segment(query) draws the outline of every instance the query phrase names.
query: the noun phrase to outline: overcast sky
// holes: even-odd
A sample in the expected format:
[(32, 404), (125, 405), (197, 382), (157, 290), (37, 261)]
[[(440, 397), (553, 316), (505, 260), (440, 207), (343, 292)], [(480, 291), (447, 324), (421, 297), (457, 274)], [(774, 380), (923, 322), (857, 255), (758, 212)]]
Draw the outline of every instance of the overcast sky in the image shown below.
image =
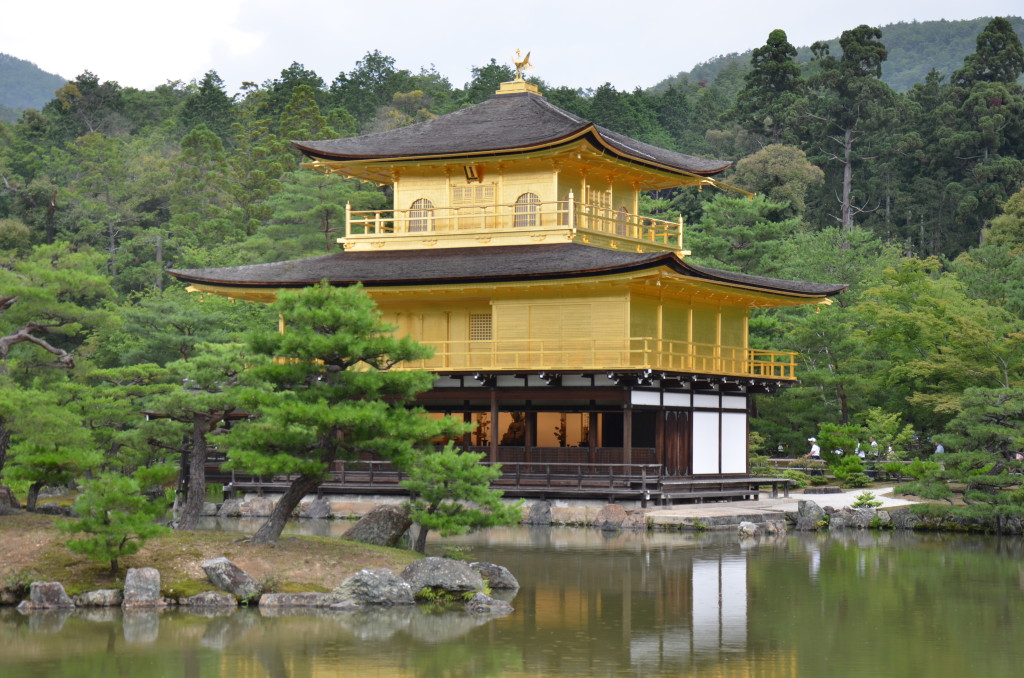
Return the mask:
[(698, 3), (685, 0), (522, 0), (500, 3), (472, 0), (287, 0), (178, 0), (152, 3), (135, 0), (38, 0), (6, 3), (0, 25), (0, 50), (71, 80), (85, 70), (125, 86), (149, 89), (168, 81), (200, 79), (207, 70), (217, 70), (232, 94), (244, 80), (263, 83), (296, 61), (317, 72), (328, 83), (374, 48), (396, 59), (398, 67), (417, 72), (432, 65), (458, 88), (471, 79), (470, 67), (486, 65), (492, 57), (506, 64), (517, 47), (532, 52), (533, 74), (555, 86), (596, 87), (608, 81), (621, 90), (649, 86), (712, 57), (762, 46), (771, 30), (781, 27), (797, 47), (838, 36), (842, 31), (859, 25), (1024, 14), (1022, 0), (774, 0), (738, 0)]

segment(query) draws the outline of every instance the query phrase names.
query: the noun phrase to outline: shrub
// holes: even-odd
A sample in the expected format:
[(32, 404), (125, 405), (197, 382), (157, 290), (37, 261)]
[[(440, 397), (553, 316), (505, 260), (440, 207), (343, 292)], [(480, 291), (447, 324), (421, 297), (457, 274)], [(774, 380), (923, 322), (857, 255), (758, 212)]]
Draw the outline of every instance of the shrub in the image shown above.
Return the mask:
[(837, 461), (830, 465), (833, 474), (843, 487), (850, 487), (854, 488), (867, 486), (871, 481), (869, 477), (864, 473), (864, 469), (862, 461), (858, 456), (851, 454), (839, 458)]
[(852, 508), (876, 508), (882, 505), (882, 502), (876, 499), (874, 494), (869, 491), (865, 491), (856, 496), (854, 501), (851, 505)]
[(788, 469), (782, 472), (781, 476), (790, 480), (793, 481), (796, 486), (802, 488), (807, 487), (812, 481), (812, 477), (801, 471), (790, 469)]
[(166, 511), (168, 503), (166, 495), (162, 500), (153, 501), (142, 492), (139, 481), (132, 477), (107, 472), (86, 483), (84, 491), (74, 503), (73, 510), (78, 519), (57, 522), (58, 528), (66, 532), (86, 534), (86, 538), (67, 541), (68, 548), (87, 557), (109, 563), (112, 574), (118, 574), (118, 558), (137, 552), (149, 538), (170, 531), (166, 527), (156, 524), (155, 520)]

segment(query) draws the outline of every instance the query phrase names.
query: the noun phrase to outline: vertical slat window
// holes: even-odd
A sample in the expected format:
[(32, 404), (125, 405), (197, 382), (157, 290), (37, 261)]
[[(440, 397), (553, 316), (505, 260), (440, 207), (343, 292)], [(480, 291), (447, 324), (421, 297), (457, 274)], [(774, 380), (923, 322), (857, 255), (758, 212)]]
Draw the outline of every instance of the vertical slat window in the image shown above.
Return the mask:
[(434, 207), (431, 201), (427, 199), (418, 199), (412, 203), (410, 211), (409, 232), (423, 232), (432, 230), (431, 220)]
[(514, 221), (513, 226), (517, 228), (522, 227), (534, 227), (538, 225), (538, 209), (540, 202), (539, 197), (533, 193), (524, 193), (517, 198), (514, 208)]

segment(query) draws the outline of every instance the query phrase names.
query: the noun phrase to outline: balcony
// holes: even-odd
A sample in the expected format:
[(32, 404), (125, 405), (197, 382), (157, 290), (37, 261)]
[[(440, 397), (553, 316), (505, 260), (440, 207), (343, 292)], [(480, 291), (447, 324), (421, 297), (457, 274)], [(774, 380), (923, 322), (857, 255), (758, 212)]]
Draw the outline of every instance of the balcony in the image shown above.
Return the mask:
[(337, 241), (347, 249), (393, 248), (402, 249), (435, 245), (442, 240), (449, 246), (576, 241), (614, 249), (642, 252), (682, 249), (683, 221), (671, 222), (575, 201), (570, 193), (569, 200), (562, 201), (419, 209), (356, 211), (347, 206), (345, 235)]
[(435, 349), (435, 355), (429, 359), (405, 362), (394, 369), (424, 369), (440, 372), (475, 370), (494, 371), (569, 371), (610, 371), (648, 369), (666, 372), (788, 380), (795, 380), (796, 353), (765, 351), (739, 347), (721, 346), (643, 337), (625, 339), (585, 339), (556, 341), (536, 340), (450, 341), (429, 342)]

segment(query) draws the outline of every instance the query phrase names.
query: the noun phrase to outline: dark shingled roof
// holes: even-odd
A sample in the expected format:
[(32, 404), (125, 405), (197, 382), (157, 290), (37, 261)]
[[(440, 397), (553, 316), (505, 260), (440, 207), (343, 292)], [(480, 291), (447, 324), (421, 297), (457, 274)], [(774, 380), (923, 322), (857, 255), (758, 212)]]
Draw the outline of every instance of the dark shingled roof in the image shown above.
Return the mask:
[(183, 282), (228, 287), (271, 288), (305, 287), (325, 279), (338, 286), (361, 282), (367, 287), (405, 286), (576, 278), (633, 271), (667, 266), (684, 276), (715, 282), (740, 285), (766, 292), (815, 296), (830, 296), (845, 290), (848, 285), (780, 280), (725, 271), (688, 264), (672, 252), (634, 253), (610, 250), (572, 243), (558, 244), (361, 252), (346, 252), (311, 258), (224, 268), (173, 270), (168, 272)]
[(595, 146), (609, 148), (612, 152), (633, 160), (702, 175), (716, 174), (729, 167), (730, 162), (686, 155), (647, 144), (595, 125), (552, 104), (539, 95), (519, 93), (496, 95), (484, 102), (434, 119), (388, 131), (360, 136), (322, 141), (292, 141), (293, 145), (307, 156), (325, 160), (343, 161), (490, 154), (519, 149), (554, 145), (579, 135), (588, 136)]

